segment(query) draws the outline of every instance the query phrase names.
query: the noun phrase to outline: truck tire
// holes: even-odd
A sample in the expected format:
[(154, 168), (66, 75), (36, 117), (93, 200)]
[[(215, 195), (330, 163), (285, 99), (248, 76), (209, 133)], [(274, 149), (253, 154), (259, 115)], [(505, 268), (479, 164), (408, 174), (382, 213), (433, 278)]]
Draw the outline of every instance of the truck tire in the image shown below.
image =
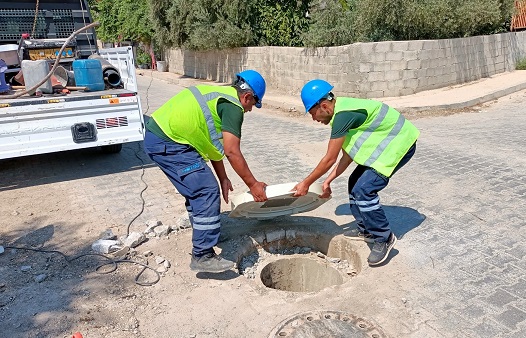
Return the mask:
[(119, 153), (122, 149), (122, 144), (110, 144), (112, 145), (101, 146), (101, 151), (106, 154), (110, 154)]

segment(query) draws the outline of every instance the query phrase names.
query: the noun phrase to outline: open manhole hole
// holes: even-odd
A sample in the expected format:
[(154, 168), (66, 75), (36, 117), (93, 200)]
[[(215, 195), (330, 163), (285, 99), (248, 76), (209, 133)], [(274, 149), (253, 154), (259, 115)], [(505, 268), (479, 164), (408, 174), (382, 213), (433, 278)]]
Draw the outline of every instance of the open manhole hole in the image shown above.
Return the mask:
[(275, 229), (250, 236), (250, 241), (246, 241), (236, 248), (238, 272), (250, 279), (260, 279), (264, 286), (278, 290), (293, 292), (315, 292), (329, 287), (343, 284), (352, 277), (356, 276), (361, 270), (361, 261), (356, 248), (351, 241), (342, 236), (331, 234), (292, 229)]
[(305, 257), (290, 258), (280, 259), (267, 264), (261, 271), (261, 279), (264, 285), (270, 288), (286, 291), (299, 292), (311, 292), (318, 291), (331, 286), (343, 284), (344, 280), (341, 273), (331, 266), (326, 262), (321, 262)]
[(377, 326), (367, 320), (348, 313), (336, 311), (318, 311), (314, 312), (309, 312), (298, 314), (283, 321), (274, 328), (268, 338), (279, 338), (283, 337), (292, 338), (316, 338), (323, 337), (346, 338), (385, 338), (386, 334)]

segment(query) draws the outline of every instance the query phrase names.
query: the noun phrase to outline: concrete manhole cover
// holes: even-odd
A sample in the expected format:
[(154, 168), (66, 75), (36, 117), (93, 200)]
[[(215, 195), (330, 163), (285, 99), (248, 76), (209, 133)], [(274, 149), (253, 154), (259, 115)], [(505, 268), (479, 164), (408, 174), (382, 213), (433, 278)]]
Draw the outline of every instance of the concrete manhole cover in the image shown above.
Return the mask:
[(269, 338), (279, 338), (283, 337), (294, 338), (317, 338), (321, 337), (342, 338), (385, 338), (387, 337), (383, 331), (372, 323), (364, 319), (348, 313), (336, 311), (317, 311), (313, 312), (307, 312), (299, 314), (285, 320), (276, 326), (269, 335)]

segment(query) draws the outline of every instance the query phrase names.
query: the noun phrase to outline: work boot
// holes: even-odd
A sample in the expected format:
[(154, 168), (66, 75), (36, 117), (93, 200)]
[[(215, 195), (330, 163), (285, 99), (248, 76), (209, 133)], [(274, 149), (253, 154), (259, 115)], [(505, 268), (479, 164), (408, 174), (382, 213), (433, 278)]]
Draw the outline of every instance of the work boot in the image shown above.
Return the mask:
[(234, 262), (223, 258), (215, 253), (211, 252), (204, 255), (200, 257), (196, 257), (192, 255), (190, 266), (191, 270), (202, 272), (210, 272), (214, 273), (223, 272), (232, 269), (234, 266)]
[(389, 254), (389, 253), (394, 246), (397, 240), (396, 236), (391, 231), (391, 233), (387, 242), (375, 242), (368, 258), (369, 265), (378, 265), (385, 261)]
[(352, 240), (359, 240), (364, 241), (368, 243), (373, 243), (374, 239), (372, 235), (368, 233), (364, 232), (363, 232), (357, 228), (346, 231), (342, 234), (346, 237), (347, 237)]

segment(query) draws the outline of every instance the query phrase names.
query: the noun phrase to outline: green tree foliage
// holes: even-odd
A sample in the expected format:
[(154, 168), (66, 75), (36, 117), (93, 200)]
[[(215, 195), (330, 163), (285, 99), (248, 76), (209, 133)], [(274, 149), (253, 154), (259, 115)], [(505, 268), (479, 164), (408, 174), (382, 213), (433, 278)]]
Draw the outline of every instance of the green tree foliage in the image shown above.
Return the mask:
[(144, 52), (150, 55), (148, 58), (150, 60), (152, 67), (155, 67), (155, 58), (152, 41), (154, 33), (148, 0), (99, 0), (90, 2), (90, 7), (93, 14), (94, 18), (100, 22), (100, 26), (96, 28), (98, 38), (106, 42), (120, 42), (125, 40), (139, 43)]
[(397, 40), (454, 38), (493, 33), (499, 31), (510, 14), (502, 11), (504, 1), (496, 0), (435, 0), (431, 1), (423, 0), (358, 0), (356, 10), (359, 14), (355, 26), (358, 39), (362, 41)]
[(505, 31), (509, 24), (514, 7), (512, 0), (303, 0), (115, 0), (90, 0), (97, 9), (97, 16), (102, 26), (98, 29), (99, 37), (106, 41), (117, 41), (121, 39), (131, 39), (149, 42), (152, 38), (162, 47), (178, 46), (196, 50), (205, 50), (264, 45), (283, 46), (330, 46), (372, 41), (452, 38), (495, 33)]
[(257, 41), (259, 45), (281, 46), (302, 46), (302, 41), (301, 35), (308, 27), (309, 21), (306, 15), (310, 1), (282, 0), (275, 1), (265, 0), (261, 0), (259, 3), (257, 16), (252, 20), (255, 24), (254, 29)]
[(97, 29), (97, 34), (100, 39), (107, 42), (118, 42), (124, 40), (129, 40), (137, 42), (142, 42), (149, 45), (151, 43), (153, 35), (153, 27), (151, 23), (148, 0), (100, 0), (91, 6), (95, 19), (99, 21), (100, 25)]
[(149, 4), (151, 15), (151, 24), (153, 28), (154, 34), (154, 39), (159, 45), (169, 47), (167, 46), (178, 45), (174, 41), (175, 32), (176, 32), (169, 19), (175, 13), (170, 12), (172, 0), (147, 0)]
[(308, 47), (329, 46), (333, 46), (349, 44), (356, 41), (356, 35), (353, 28), (356, 13), (353, 9), (355, 4), (344, 0), (314, 0), (310, 7), (310, 13), (311, 21), (309, 26), (302, 36), (303, 44)]
[[(373, 41), (453, 38), (495, 33), (504, 31), (509, 23), (513, 9), (513, 0), (359, 0), (317, 0), (310, 5), (313, 12), (311, 24), (303, 39), (306, 46), (328, 46), (353, 43), (359, 41), (364, 42)], [(344, 1), (348, 6), (341, 5)]]
[(149, 0), (153, 13), (153, 23), (156, 33), (156, 38), (164, 44), (171, 46), (180, 46), (196, 50), (219, 49), (259, 45), (298, 46), (302, 45), (301, 34), (308, 24), (305, 14), (308, 7), (309, 0), (208, 0)]
[(98, 39), (109, 42), (116, 42), (118, 39), (118, 35), (114, 36), (114, 32), (118, 31), (117, 14), (117, 9), (111, 1), (102, 0), (97, 2), (93, 1), (90, 1), (90, 9), (94, 20), (99, 22), (101, 24), (96, 29)]
[(120, 4), (118, 11), (118, 20), (122, 25), (121, 36), (133, 41), (139, 41), (147, 44), (151, 44), (153, 35), (153, 28), (151, 22), (150, 10), (147, 0), (119, 0), (116, 2)]
[(252, 15), (256, 10), (251, 1), (231, 0), (150, 0), (153, 16), (153, 24), (156, 32), (155, 37), (166, 46), (179, 46), (198, 50), (230, 48), (250, 45), (254, 42), (250, 20)]

